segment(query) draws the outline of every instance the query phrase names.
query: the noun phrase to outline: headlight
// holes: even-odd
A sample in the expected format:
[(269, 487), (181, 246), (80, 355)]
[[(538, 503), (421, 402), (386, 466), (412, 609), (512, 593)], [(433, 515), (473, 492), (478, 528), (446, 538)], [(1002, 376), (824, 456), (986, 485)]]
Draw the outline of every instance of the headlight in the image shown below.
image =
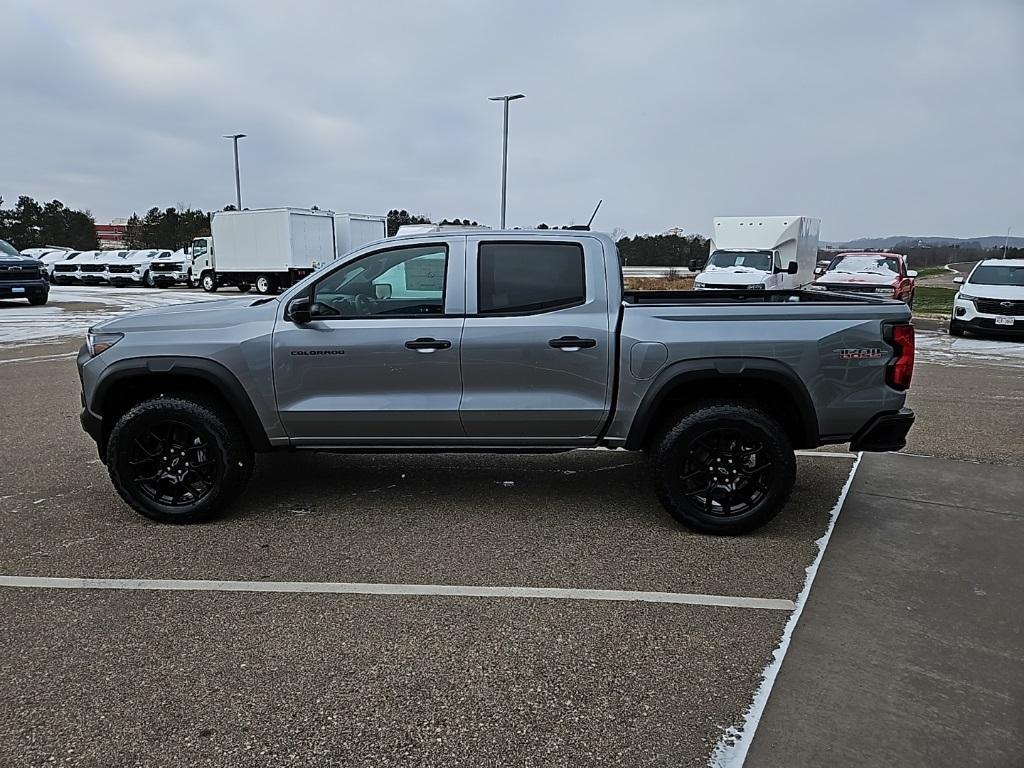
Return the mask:
[(956, 300), (970, 301), (971, 302), (975, 301), (977, 297), (972, 295), (961, 292), (959, 292), (955, 297)]
[(765, 288), (763, 283), (754, 284), (746, 285), (744, 289), (751, 290), (764, 290)]
[(808, 290), (817, 291), (827, 291), (829, 290), (826, 286), (817, 284), (812, 284), (806, 287)]
[(90, 330), (87, 335), (87, 347), (91, 358), (95, 357), (108, 349), (122, 339), (124, 334), (120, 333), (95, 333)]
[(140, 273), (142, 270), (141, 266), (135, 266), (134, 268), (134, 272), (136, 273)]
[(694, 289), (696, 290), (700, 290), (705, 288), (705, 284), (700, 282), (695, 282), (694, 285)]

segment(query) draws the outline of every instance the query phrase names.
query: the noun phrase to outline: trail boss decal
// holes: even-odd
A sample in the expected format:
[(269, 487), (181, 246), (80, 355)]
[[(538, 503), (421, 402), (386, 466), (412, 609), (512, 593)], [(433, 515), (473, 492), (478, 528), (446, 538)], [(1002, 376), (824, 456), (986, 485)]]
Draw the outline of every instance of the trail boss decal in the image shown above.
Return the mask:
[(837, 350), (840, 360), (863, 360), (878, 359), (882, 358), (884, 354), (883, 349), (879, 348), (846, 348)]

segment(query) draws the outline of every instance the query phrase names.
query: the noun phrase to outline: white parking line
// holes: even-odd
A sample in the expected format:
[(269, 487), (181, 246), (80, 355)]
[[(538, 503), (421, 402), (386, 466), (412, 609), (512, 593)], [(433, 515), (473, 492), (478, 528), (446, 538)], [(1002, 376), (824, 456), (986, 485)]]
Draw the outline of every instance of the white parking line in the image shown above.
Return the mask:
[(742, 768), (790, 643), (794, 629), (799, 620), (808, 597), (821, 561), (859, 466), (863, 454), (857, 454), (856, 460), (832, 510), (829, 524), (825, 533), (817, 542), (818, 552), (815, 559), (806, 570), (807, 576), (803, 587), (796, 600), (794, 609), (784, 629), (779, 645), (773, 653), (773, 658), (763, 672), (761, 683), (755, 693), (753, 701), (745, 715), (743, 725), (738, 729), (729, 727), (720, 739), (709, 761), (710, 768)]
[(77, 356), (78, 352), (71, 352), (67, 353), (62, 353), (18, 358), (0, 359), (0, 365), (9, 363), (28, 362), (41, 362), (50, 361)]
[(857, 454), (849, 452), (833, 452), (810, 450), (794, 450), (795, 455), (809, 457), (819, 457), (836, 458), (855, 459), (857, 458)]
[(558, 588), (466, 586), (450, 585), (359, 583), (240, 581), (157, 579), (106, 579), (15, 576), (0, 576), (0, 587), (29, 588), (183, 591), (390, 595), (469, 597), (643, 602), (791, 611), (796, 607), (793, 600), (762, 598), (659, 592)]

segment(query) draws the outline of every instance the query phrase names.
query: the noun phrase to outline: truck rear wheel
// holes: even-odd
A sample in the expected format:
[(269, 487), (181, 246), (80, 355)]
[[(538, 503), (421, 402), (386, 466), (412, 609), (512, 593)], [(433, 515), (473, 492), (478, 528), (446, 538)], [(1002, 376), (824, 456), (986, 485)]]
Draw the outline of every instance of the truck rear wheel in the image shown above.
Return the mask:
[(161, 396), (140, 402), (120, 417), (111, 431), (106, 453), (106, 462), (113, 485), (122, 498), (136, 512), (159, 522), (182, 523), (202, 522), (219, 514), (242, 492), (253, 470), (253, 451), (236, 421), (215, 404), (184, 396)]
[(212, 273), (206, 272), (201, 275), (200, 282), (202, 289), (206, 292), (215, 292), (217, 289), (217, 285), (215, 277)]
[(258, 294), (265, 295), (275, 293), (277, 290), (277, 281), (273, 276), (262, 274), (257, 276), (255, 283), (255, 287)]
[(791, 444), (783, 428), (774, 418), (750, 406), (709, 401), (683, 415), (657, 439), (650, 452), (655, 487), (661, 503), (680, 523), (698, 532), (716, 534), (743, 534), (759, 528), (775, 517), (787, 501), (795, 481), (795, 458)]

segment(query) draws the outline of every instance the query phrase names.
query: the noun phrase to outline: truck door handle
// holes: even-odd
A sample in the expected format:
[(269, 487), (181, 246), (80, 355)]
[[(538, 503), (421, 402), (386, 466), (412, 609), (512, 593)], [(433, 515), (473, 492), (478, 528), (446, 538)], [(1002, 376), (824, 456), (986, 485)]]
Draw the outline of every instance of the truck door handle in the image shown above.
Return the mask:
[(584, 339), (574, 336), (564, 336), (557, 339), (553, 339), (548, 342), (551, 347), (568, 351), (575, 351), (579, 349), (596, 347), (597, 343), (595, 339)]
[(447, 349), (451, 347), (451, 342), (447, 340), (439, 340), (428, 337), (421, 337), (414, 340), (407, 341), (404, 346), (409, 349), (421, 352), (431, 352), (442, 349)]

